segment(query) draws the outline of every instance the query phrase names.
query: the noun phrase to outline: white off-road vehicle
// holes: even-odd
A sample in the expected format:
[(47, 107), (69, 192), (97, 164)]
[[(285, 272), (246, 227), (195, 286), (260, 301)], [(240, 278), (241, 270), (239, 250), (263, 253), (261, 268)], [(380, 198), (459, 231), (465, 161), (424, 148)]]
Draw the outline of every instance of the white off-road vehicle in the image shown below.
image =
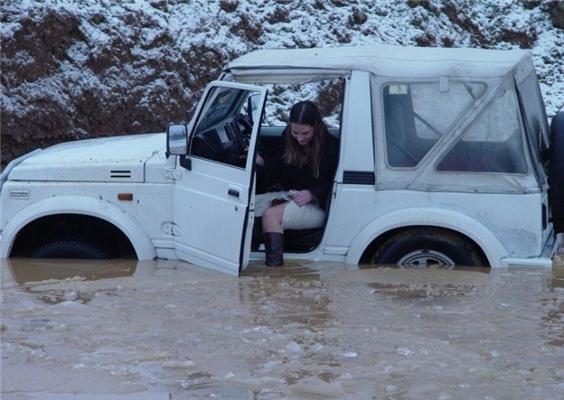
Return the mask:
[(408, 266), (551, 266), (555, 240), (547, 181), (563, 187), (562, 176), (550, 177), (551, 137), (532, 58), (528, 52), (466, 49), (410, 48), (378, 45), (363, 47), (254, 51), (227, 64), (218, 80), (208, 85), (190, 123), (170, 126), (167, 134), (149, 134), (78, 141), (31, 152), (9, 164), (1, 177), (0, 216), (0, 257), (55, 257), (98, 258), (133, 256), (139, 259), (167, 258), (183, 260), (236, 275), (246, 267), (250, 259), (263, 259), (260, 240), (252, 245), (255, 194), (265, 185), (257, 175), (255, 162), (257, 151), (275, 157), (281, 154), (283, 126), (269, 126), (264, 110), (271, 100), (268, 85), (296, 85), (325, 80), (342, 81), (339, 123), (329, 131), (340, 140), (340, 156), (323, 228), (285, 232), (285, 259), (326, 260), (356, 264), (362, 262)]

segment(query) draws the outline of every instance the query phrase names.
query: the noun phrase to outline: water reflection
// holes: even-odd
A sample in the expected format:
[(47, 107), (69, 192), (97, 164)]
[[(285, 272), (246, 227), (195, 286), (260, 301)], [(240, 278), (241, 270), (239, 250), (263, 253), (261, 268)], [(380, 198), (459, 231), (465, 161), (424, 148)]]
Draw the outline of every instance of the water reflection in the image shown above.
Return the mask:
[(553, 267), (549, 282), (549, 287), (554, 288), (564, 288), (564, 264), (555, 264)]
[(365, 270), (383, 268), (388, 268), (402, 270), (443, 270), (466, 271), (473, 272), (490, 273), (491, 268), (487, 267), (459, 266), (449, 267), (438, 267), (416, 268), (404, 267), (391, 264), (388, 265), (382, 264), (365, 263), (367, 264), (359, 264), (358, 269)]
[(420, 298), (455, 297), (460, 297), (465, 296), (470, 293), (475, 289), (475, 285), (458, 285), (450, 284), (438, 285), (429, 283), (425, 284), (388, 283), (372, 282), (367, 285), (372, 288), (374, 293), (390, 296), (397, 299), (404, 299), (411, 300)]
[(131, 259), (101, 260), (66, 259), (9, 259), (1, 261), (8, 269), (13, 279), (17, 284), (22, 285), (34, 282), (42, 282), (52, 280), (78, 279), (83, 280), (96, 280), (113, 278), (131, 276), (135, 273), (138, 261)]
[(263, 265), (253, 264), (245, 271), (239, 282), (239, 296), (241, 304), (249, 304), (253, 309), (254, 323), (258, 325), (277, 326), (284, 326), (290, 324), (298, 324), (307, 326), (312, 328), (322, 326), (332, 319), (329, 310), (330, 299), (324, 293), (325, 285), (323, 276), (330, 271), (343, 270), (343, 264), (328, 264), (326, 269), (315, 263), (304, 263), (297, 261), (287, 261), (284, 268), (270, 268)]
[[(118, 260), (98, 262), (63, 260), (1, 260), (4, 272), (2, 304), (3, 320), (0, 326), (5, 364), (14, 376), (34, 368), (38, 391), (53, 388), (48, 372), (55, 369), (79, 393), (87, 383), (109, 375), (120, 380), (117, 391), (130, 381), (144, 389), (159, 386), (180, 397), (209, 398), (213, 397), (236, 398), (268, 398), (344, 398), (347, 392), (351, 398), (457, 398), (479, 397), (506, 398), (555, 398), (561, 369), (563, 334), (562, 326), (564, 266), (556, 264), (553, 270), (536, 269), (520, 270), (496, 269), (413, 270), (388, 267), (369, 268), (333, 263), (311, 263), (289, 260), (284, 267), (274, 269), (253, 263), (239, 279), (177, 261), (148, 261)], [(28, 382), (7, 379), (14, 391), (30, 391)], [(529, 388), (544, 386), (550, 389), (540, 395)]]

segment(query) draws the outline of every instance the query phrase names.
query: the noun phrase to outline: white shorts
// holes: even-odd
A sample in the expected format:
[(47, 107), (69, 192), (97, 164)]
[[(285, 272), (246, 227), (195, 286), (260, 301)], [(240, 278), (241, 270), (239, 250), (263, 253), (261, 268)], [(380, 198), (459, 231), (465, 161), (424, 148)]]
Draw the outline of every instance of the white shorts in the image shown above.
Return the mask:
[(310, 203), (300, 207), (296, 202), (290, 200), (284, 208), (283, 221), (282, 225), (283, 229), (308, 229), (321, 227), (325, 220), (325, 212), (315, 204)]
[(314, 202), (301, 206), (297, 205), (289, 196), (289, 192), (269, 192), (271, 193), (260, 194), (255, 196), (255, 217), (261, 217), (264, 211), (271, 206), (271, 202), (278, 199), (282, 200), (286, 200), (283, 217), (282, 225), (283, 229), (308, 229), (321, 227), (325, 220), (325, 212)]

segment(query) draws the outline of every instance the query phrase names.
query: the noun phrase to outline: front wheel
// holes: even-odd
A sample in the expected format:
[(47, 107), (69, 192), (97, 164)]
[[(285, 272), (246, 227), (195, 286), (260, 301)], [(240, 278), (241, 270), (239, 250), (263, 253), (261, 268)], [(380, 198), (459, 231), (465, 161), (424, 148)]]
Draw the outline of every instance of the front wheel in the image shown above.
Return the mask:
[(392, 264), (407, 268), (441, 268), (448, 269), (456, 266), (486, 266), (487, 263), (479, 250), (470, 242), (454, 233), (435, 228), (419, 228), (402, 232), (392, 236), (381, 245), (376, 252), (373, 260), (375, 264)]
[(104, 250), (92, 243), (80, 240), (60, 239), (44, 243), (34, 250), (31, 254), (31, 258), (63, 258), (90, 259), (99, 260), (108, 258), (108, 256)]

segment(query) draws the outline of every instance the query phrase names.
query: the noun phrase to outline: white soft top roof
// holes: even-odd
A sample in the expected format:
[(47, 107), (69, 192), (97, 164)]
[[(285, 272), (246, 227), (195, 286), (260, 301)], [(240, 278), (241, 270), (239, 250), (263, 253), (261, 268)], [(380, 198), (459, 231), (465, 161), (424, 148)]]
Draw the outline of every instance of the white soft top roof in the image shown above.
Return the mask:
[(406, 47), (385, 45), (371, 45), (367, 46), (302, 49), (274, 49), (253, 51), (234, 60), (226, 66), (226, 70), (230, 70), (235, 76), (245, 70), (270, 69), (317, 69), (346, 71), (355, 70), (367, 71), (381, 76), (419, 78), (439, 76), (482, 77), (499, 77), (513, 70), (522, 69), (521, 73), (529, 73), (533, 65), (530, 52), (522, 50), (498, 50), (463, 48)]

